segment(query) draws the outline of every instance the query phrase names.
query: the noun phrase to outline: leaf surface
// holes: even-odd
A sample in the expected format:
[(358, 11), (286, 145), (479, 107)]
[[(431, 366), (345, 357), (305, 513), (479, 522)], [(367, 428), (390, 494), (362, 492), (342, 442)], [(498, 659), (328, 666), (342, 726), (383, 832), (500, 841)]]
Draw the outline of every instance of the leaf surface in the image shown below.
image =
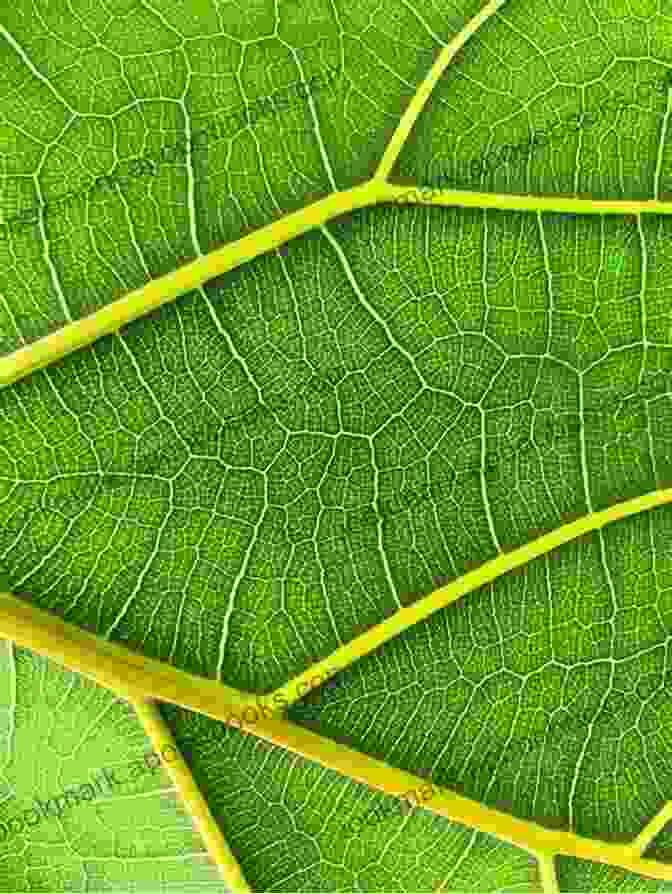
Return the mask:
[[(204, 835), (189, 854), (178, 831), (159, 854), (151, 844), (175, 816), (128, 824), (126, 811), (105, 818), (106, 832), (77, 852), (83, 819), (64, 826), (39, 858), (58, 868), (34, 882), (35, 859), (0, 840), (0, 890), (85, 890), (152, 881), (209, 883), (228, 842), (252, 890), (540, 891), (659, 889), (669, 885), (670, 704), (672, 413), (672, 234), (666, 194), (672, 19), (644, 0), (627, 10), (602, 2), (466, 3), (250, 4), (159, 2), (52, 5), (38, 14), (22, 0), (0, 12), (3, 90), (0, 96), (0, 374), (49, 332), (64, 333), (63, 349), (0, 386), (0, 590), (17, 594), (27, 609), (4, 652), (5, 790), (37, 784), (18, 769), (19, 735), (65, 755), (104, 729), (123, 751), (139, 734), (115, 698), (72, 672), (117, 684), (152, 740), (173, 735), (189, 769), (172, 781)], [(232, 245), (231, 261), (178, 289), (180, 267)], [(388, 181), (446, 190), (430, 208), (423, 192), (408, 205), (374, 189)], [(123, 877), (95, 862), (121, 858), (129, 842), (155, 863), (131, 862)], [(235, 722), (242, 705), (270, 705), (277, 719)], [(136, 290), (139, 313), (114, 321), (116, 299)], [(433, 795), (405, 809), (410, 774)], [(64, 342), (81, 321), (93, 329), (85, 350)], [(175, 704), (147, 707), (166, 681), (174, 682)], [(97, 637), (101, 671), (83, 646), (82, 630)], [(133, 650), (147, 665), (136, 677), (118, 646)], [(23, 700), (44, 720), (28, 723), (16, 713)], [(474, 582), (429, 604), (428, 594)], [(56, 622), (47, 633), (37, 609), (48, 610)], [(343, 204), (317, 215), (336, 192)], [(166, 284), (162, 306), (148, 302)], [(9, 637), (9, 601), (0, 632)], [(69, 692), (87, 692), (83, 710)]]
[(221, 881), (159, 761), (155, 760), (146, 734), (124, 702), (80, 675), (70, 673), (47, 659), (0, 641), (0, 666), (2, 670), (2, 734), (0, 738), (0, 831), (1, 841), (0, 891), (131, 891), (135, 885), (196, 894), (221, 889)]

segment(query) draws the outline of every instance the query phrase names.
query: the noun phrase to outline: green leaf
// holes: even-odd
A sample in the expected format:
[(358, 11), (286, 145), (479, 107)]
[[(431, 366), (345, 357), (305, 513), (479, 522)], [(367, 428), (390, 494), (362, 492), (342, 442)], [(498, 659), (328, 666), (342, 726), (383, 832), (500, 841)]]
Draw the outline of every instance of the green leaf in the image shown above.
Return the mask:
[[(0, 891), (127, 891), (154, 883), (176, 891), (234, 888), (235, 857), (250, 889), (281, 891), (541, 891), (664, 890), (670, 883), (672, 559), (672, 205), (668, 200), (672, 20), (652, 1), (449, 3), (250, 3), (245, 7), (208, 0), (47, 4), (19, 0), (0, 11), (0, 384), (0, 503), (0, 717)], [(185, 763), (140, 788), (11, 835), (12, 812), (149, 748), (149, 737), (174, 737)], [(185, 287), (182, 268), (195, 258), (204, 266)]]
[(138, 884), (149, 890), (161, 882), (164, 891), (191, 892), (221, 891), (221, 881), (162, 767), (153, 760), (151, 745), (126, 705), (109, 692), (35, 654), (2, 640), (0, 644), (0, 678), (2, 689), (2, 715), (0, 795), (0, 891), (133, 891)]
[(558, 863), (558, 875), (564, 890), (570, 891), (577, 890), (586, 890), (600, 892), (622, 891), (626, 890), (638, 894), (646, 892), (663, 892), (669, 890), (669, 883), (648, 879), (607, 866), (569, 858), (559, 858)]

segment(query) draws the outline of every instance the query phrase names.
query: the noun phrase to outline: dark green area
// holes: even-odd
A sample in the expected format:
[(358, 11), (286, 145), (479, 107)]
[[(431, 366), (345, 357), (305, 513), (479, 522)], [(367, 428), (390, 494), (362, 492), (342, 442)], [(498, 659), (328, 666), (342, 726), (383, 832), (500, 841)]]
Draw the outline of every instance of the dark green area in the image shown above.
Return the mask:
[(607, 894), (659, 894), (672, 891), (672, 883), (644, 877), (609, 865), (567, 857), (557, 857), (556, 862), (556, 872), (560, 892), (597, 892)]

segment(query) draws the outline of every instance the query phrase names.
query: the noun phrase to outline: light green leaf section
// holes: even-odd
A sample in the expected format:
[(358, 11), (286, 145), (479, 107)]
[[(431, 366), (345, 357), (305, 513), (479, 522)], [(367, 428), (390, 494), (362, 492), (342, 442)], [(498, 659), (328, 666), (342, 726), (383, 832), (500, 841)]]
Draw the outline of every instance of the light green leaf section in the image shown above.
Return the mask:
[[(177, 708), (165, 706), (162, 711), (173, 730), (179, 747), (188, 750), (195, 779), (204, 792), (229, 841), (253, 890), (278, 892), (351, 891), (385, 892), (396, 891), (531, 892), (540, 890), (536, 861), (517, 848), (414, 807), (401, 807), (398, 799), (386, 797), (324, 768), (205, 717)], [(364, 825), (361, 818), (374, 809), (385, 819), (376, 824)], [(361, 832), (354, 828), (359, 820)]]
[(0, 892), (107, 892), (159, 890), (176, 894), (201, 894), (224, 890), (220, 879), (164, 771), (151, 754), (152, 747), (129, 706), (82, 676), (67, 672), (50, 661), (2, 640), (0, 649)]

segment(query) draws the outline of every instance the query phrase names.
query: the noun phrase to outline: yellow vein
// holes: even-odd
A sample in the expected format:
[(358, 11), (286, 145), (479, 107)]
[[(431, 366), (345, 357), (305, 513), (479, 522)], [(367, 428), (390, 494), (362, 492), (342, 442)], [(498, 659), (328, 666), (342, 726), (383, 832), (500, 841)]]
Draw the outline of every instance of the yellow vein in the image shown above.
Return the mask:
[[(102, 641), (100, 663), (88, 649), (89, 639), (97, 638), (57, 618), (43, 619), (49, 614), (7, 594), (0, 594), (0, 633), (37, 652), (53, 658), (70, 669), (82, 673), (108, 687), (115, 679), (124, 683), (115, 689), (134, 703), (152, 700), (166, 701), (234, 726), (230, 710), (241, 707), (241, 693), (208, 680), (202, 680), (200, 687), (189, 686), (184, 680), (190, 676), (172, 666), (134, 653), (122, 646)], [(559, 854), (605, 863), (652, 878), (672, 881), (672, 866), (641, 857), (632, 846), (584, 838), (571, 832), (543, 827), (533, 822), (509, 815), (435, 785), (431, 799), (423, 802), (422, 808), (453, 821), (497, 837), (538, 857)], [(263, 716), (263, 711), (252, 727), (253, 735), (356, 781), (397, 798), (426, 784), (426, 780), (275, 716)], [(222, 698), (213, 698), (210, 684), (222, 690)], [(62, 658), (53, 656), (56, 649)], [(234, 700), (227, 706), (226, 697)]]
[[(333, 195), (148, 284), (98, 312), (0, 361), (0, 385), (9, 384), (124, 325), (247, 260), (244, 252), (250, 249), (252, 258), (340, 214), (381, 201), (398, 201), (398, 197), (377, 196), (373, 181), (360, 187)], [(184, 695), (197, 693), (199, 703), (205, 701), (222, 711), (222, 698), (230, 699), (226, 711), (249, 704), (252, 696), (216, 683), (216, 692), (211, 683), (150, 659), (145, 659), (109, 642), (103, 643), (97, 638), (51, 616), (41, 630), (31, 630), (31, 646), (53, 657), (86, 664), (89, 669), (80, 671), (121, 692), (128, 691), (128, 666), (134, 666), (135, 674), (130, 690), (137, 693), (139, 681), (149, 675), (153, 683), (161, 682), (164, 700), (171, 686)], [(169, 768), (169, 773), (201, 829), (206, 845), (228, 885), (235, 891), (250, 890), (188, 768), (182, 760), (178, 766)], [(483, 22), (507, 0), (492, 0), (444, 50), (414, 97), (387, 148), (374, 179), (387, 176), (439, 77), (457, 51)], [(667, 804), (629, 848), (620, 848), (620, 858), (631, 864), (625, 867), (656, 878), (672, 878), (667, 869), (638, 857), (667, 819)], [(172, 738), (156, 706), (147, 698), (131, 696), (138, 714), (158, 751)], [(556, 841), (553, 852), (563, 852), (562, 845), (570, 838), (571, 853), (582, 856), (572, 849), (579, 845), (583, 851), (597, 847), (600, 853), (593, 858), (622, 866), (612, 845), (601, 842), (591, 842), (568, 833), (551, 833), (552, 837), (565, 836), (559, 847)], [(351, 752), (298, 727), (293, 727), (295, 751), (308, 757), (305, 738), (328, 749), (328, 760), (322, 763), (336, 769), (332, 754), (336, 750)], [(405, 776), (417, 783), (418, 779), (352, 751), (367, 768), (362, 782), (373, 785), (372, 770), (382, 768), (386, 778), (380, 788), (386, 791), (390, 776)], [(541, 853), (540, 868), (545, 891), (556, 892), (558, 888), (552, 856), (550, 850)], [(540, 832), (551, 831), (501, 814), (499, 827), (494, 833), (502, 837), (501, 823), (535, 828), (532, 852), (539, 854)], [(278, 745), (292, 749), (291, 725), (273, 718), (261, 721), (271, 727), (282, 725)], [(451, 793), (439, 793), (439, 798), (457, 799), (473, 809), (493, 815), (497, 813)], [(9, 594), (0, 594), (0, 602), (14, 602), (14, 624), (26, 607)], [(464, 201), (450, 202), (450, 196), (442, 194), (431, 199), (432, 204), (456, 204), (469, 207)], [(90, 663), (92, 651), (105, 652), (105, 669)], [(592, 202), (589, 213), (625, 213), (595, 208)], [(350, 776), (354, 767), (350, 756), (346, 761), (345, 774)], [(635, 212), (631, 207), (628, 212), (637, 214), (655, 209), (644, 207)], [(265, 736), (270, 741), (276, 741), (272, 728)], [(38, 611), (30, 606), (29, 613), (33, 622)], [(655, 208), (656, 212), (669, 213), (666, 209)], [(519, 210), (541, 210), (528, 206)], [(423, 202), (421, 193), (414, 201)], [(313, 747), (313, 758), (320, 760)], [(14, 629), (14, 640), (20, 641)]]
[(243, 875), (242, 870), (228, 846), (219, 825), (213, 816), (206, 800), (196, 784), (192, 773), (183, 758), (168, 726), (161, 715), (158, 706), (151, 700), (139, 700), (132, 703), (138, 717), (149, 737), (158, 755), (169, 745), (178, 757), (165, 762), (163, 765), (175, 786), (186, 808), (192, 816), (210, 856), (218, 868), (223, 881), (234, 894), (246, 894), (252, 890)]
[(439, 610), (456, 601), (466, 594), (582, 535), (601, 529), (605, 525), (654, 508), (672, 502), (672, 487), (630, 499), (603, 510), (591, 513), (559, 527), (516, 549), (502, 554), (397, 612), (314, 664), (274, 692), (259, 700), (277, 712), (279, 704), (285, 706), (294, 702), (336, 673)]
[(213, 278), (278, 247), (286, 242), (346, 213), (383, 203), (424, 204), (470, 208), (588, 214), (637, 215), (647, 213), (672, 215), (672, 202), (656, 201), (598, 200), (545, 196), (496, 194), (455, 190), (426, 190), (391, 184), (376, 178), (365, 183), (331, 195), (220, 248), (144, 285), (90, 315), (66, 325), (60, 329), (0, 359), (0, 386), (7, 386), (89, 344), (164, 305)]
[[(640, 857), (629, 844), (618, 844), (585, 838), (570, 832), (542, 827), (533, 822), (512, 816), (438, 786), (433, 786), (432, 798), (422, 803), (423, 808), (448, 819), (493, 835), (542, 859), (557, 854), (605, 863), (652, 878), (672, 881), (672, 866)], [(256, 724), (251, 733), (268, 742), (337, 772), (341, 775), (398, 798), (412, 789), (417, 790), (426, 780), (406, 771), (393, 767), (354, 749), (328, 739), (312, 731), (278, 718), (268, 716)]]
[(290, 214), (234, 242), (230, 243), (153, 280), (93, 313), (62, 328), (0, 359), (0, 385), (8, 385), (39, 369), (46, 366), (139, 318), (212, 279), (340, 215), (376, 202), (376, 187), (368, 183), (343, 192), (337, 192), (298, 211)]
[(490, 0), (449, 43), (440, 53), (424, 81), (419, 86), (402, 117), (386, 149), (373, 178), (383, 180), (388, 177), (416, 121), (429, 98), (435, 86), (454, 56), (487, 19), (494, 15), (508, 0)]
[(382, 198), (377, 202), (386, 201), (401, 204), (422, 204), (442, 206), (453, 206), (469, 208), (511, 210), (531, 212), (542, 212), (573, 213), (583, 215), (603, 215), (608, 214), (637, 216), (641, 214), (672, 214), (672, 202), (654, 200), (602, 200), (555, 195), (505, 194), (471, 191), (453, 190), (419, 186), (386, 183)]
[(0, 593), (0, 636), (14, 641), (92, 679), (100, 685), (112, 690), (131, 701), (137, 698), (151, 697), (153, 688), (158, 686), (165, 700), (179, 702), (180, 698), (188, 697), (191, 703), (200, 705), (195, 709), (207, 714), (213, 711), (240, 711), (254, 703), (252, 694), (246, 693), (218, 682), (183, 671), (171, 665), (135, 652), (64, 621), (59, 617), (9, 593)]
[(643, 829), (633, 842), (631, 846), (634, 852), (638, 854), (643, 854), (658, 834), (672, 819), (672, 801), (665, 804), (659, 812)]
[[(231, 716), (248, 700), (240, 692), (212, 681), (195, 677), (170, 665), (139, 655), (120, 645), (107, 642), (9, 594), (0, 594), (0, 634), (55, 660), (72, 670), (82, 673), (104, 686), (112, 688), (135, 704), (157, 699), (179, 705), (231, 725), (236, 723)], [(632, 844), (619, 845), (580, 837), (572, 833), (542, 827), (529, 821), (510, 816), (444, 789), (436, 788), (431, 800), (423, 802), (423, 808), (498, 837), (539, 856), (556, 853), (604, 862), (654, 878), (672, 880), (672, 867), (641, 858)], [(254, 735), (397, 798), (427, 781), (287, 721), (263, 713), (254, 720)], [(154, 723), (149, 712), (144, 712), (142, 722)], [(157, 726), (152, 735), (158, 745), (159, 730)], [(92, 643), (97, 643), (99, 654), (91, 650)]]
[(552, 855), (542, 855), (539, 860), (539, 873), (542, 886), (542, 890), (543, 894), (560, 894), (554, 858)]
[[(605, 863), (652, 878), (672, 881), (672, 866), (643, 858), (636, 854), (630, 844), (625, 845), (584, 838), (574, 833), (544, 827), (485, 806), (475, 801), (434, 785), (431, 799), (423, 802), (422, 808), (448, 819), (493, 835), (540, 858), (556, 854)], [(312, 731), (278, 718), (261, 718), (252, 731), (254, 735), (268, 742), (337, 772), (341, 775), (398, 798), (412, 789), (417, 789), (427, 781), (406, 771), (393, 767), (354, 749), (328, 739)]]

